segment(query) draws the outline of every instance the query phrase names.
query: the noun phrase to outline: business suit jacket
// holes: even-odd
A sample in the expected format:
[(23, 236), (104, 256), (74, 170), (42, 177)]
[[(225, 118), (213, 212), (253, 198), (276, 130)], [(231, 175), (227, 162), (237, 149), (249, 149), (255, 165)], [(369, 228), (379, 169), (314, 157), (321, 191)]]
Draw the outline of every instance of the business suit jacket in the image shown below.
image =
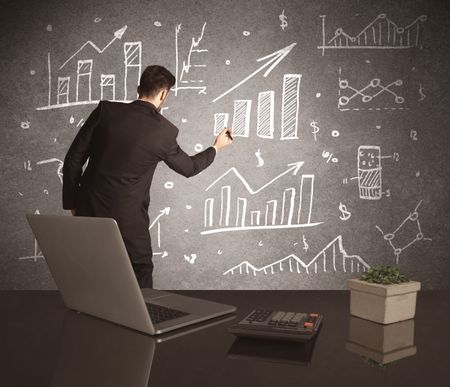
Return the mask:
[[(215, 158), (216, 150), (210, 147), (193, 156), (188, 156), (177, 143), (178, 128), (159, 113), (154, 105), (145, 101), (137, 100), (130, 103), (101, 101), (78, 132), (65, 157), (63, 168), (63, 185), (62, 200), (64, 209), (76, 209), (76, 215), (114, 218), (118, 224), (132, 263), (151, 263), (152, 254), (149, 227), (148, 209), (150, 201), (150, 187), (155, 169), (159, 161), (163, 161), (173, 170), (187, 177), (194, 176), (209, 166)], [(89, 157), (88, 164), (83, 174), (82, 167)]]

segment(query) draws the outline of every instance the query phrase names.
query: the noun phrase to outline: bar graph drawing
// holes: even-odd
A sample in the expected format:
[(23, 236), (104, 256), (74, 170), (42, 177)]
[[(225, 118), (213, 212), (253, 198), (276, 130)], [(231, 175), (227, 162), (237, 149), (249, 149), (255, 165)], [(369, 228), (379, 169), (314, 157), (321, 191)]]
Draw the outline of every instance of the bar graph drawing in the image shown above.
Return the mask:
[[(285, 171), (257, 189), (252, 188), (235, 167), (231, 168), (212, 183), (205, 191), (216, 192), (215, 196), (207, 197), (204, 204), (204, 229), (201, 233), (203, 235), (223, 232), (265, 229), (280, 229), (317, 226), (323, 222), (313, 222), (312, 217), (314, 190), (314, 182), (315, 176), (310, 174), (297, 174), (304, 162), (290, 163)], [(280, 178), (287, 175), (299, 176), (295, 186), (283, 188), (277, 193), (273, 195), (273, 199), (264, 201), (259, 200), (257, 194), (275, 183), (279, 183)], [(231, 184), (219, 184), (227, 175), (237, 179), (243, 186), (250, 196), (244, 197), (235, 195)]]
[[(280, 140), (293, 140), (298, 139), (298, 124), (301, 74), (284, 74), (283, 79), (281, 98), (281, 123)], [(259, 91), (257, 98), (257, 109), (256, 136), (267, 139), (273, 139), (275, 128), (274, 118), (275, 102), (275, 90)], [(233, 123), (233, 135), (239, 137), (249, 137), (250, 135), (252, 100), (234, 100)], [(214, 134), (217, 135), (227, 125), (229, 113), (214, 113)]]
[[(123, 78), (123, 98), (118, 97), (117, 88), (118, 74), (105, 74), (101, 72), (92, 56), (92, 52), (84, 52), (85, 47), (92, 47), (100, 55), (106, 51), (117, 40), (121, 40), (127, 29), (127, 25), (114, 32), (114, 38), (101, 49), (90, 40), (81, 45), (57, 70), (56, 74), (52, 70), (52, 63), (50, 51), (47, 55), (48, 97), (47, 104), (36, 108), (36, 110), (47, 110), (87, 104), (97, 104), (99, 100), (106, 99), (114, 101), (128, 102), (136, 98), (136, 88), (138, 84), (141, 71), (142, 53), (142, 41), (123, 42), (123, 57), (118, 56), (118, 63), (124, 67)], [(93, 79), (100, 79), (98, 84), (93, 84)], [(100, 75), (95, 75), (98, 70)], [(67, 72), (62, 75), (62, 71)]]
[(255, 266), (248, 261), (244, 261), (237, 265), (225, 271), (222, 275), (233, 275), (235, 274), (256, 276), (260, 273), (273, 275), (277, 272), (287, 272), (299, 274), (304, 273), (309, 274), (311, 273), (316, 274), (320, 272), (364, 272), (371, 267), (358, 255), (349, 255), (343, 247), (342, 236), (339, 235), (319, 251), (312, 260), (307, 263), (295, 254), (291, 254), (270, 264), (259, 268)]
[(380, 14), (357, 34), (353, 36), (347, 33), (341, 28), (337, 28), (334, 33), (334, 36), (330, 39), (326, 37), (326, 15), (320, 15), (322, 23), (322, 44), (317, 48), (322, 50), (322, 57), (325, 53), (325, 50), (330, 49), (407, 49), (415, 47), (422, 48), (421, 42), (422, 36), (422, 25), (427, 19), (426, 15), (419, 16), (408, 25), (401, 27), (392, 21), (385, 13)]

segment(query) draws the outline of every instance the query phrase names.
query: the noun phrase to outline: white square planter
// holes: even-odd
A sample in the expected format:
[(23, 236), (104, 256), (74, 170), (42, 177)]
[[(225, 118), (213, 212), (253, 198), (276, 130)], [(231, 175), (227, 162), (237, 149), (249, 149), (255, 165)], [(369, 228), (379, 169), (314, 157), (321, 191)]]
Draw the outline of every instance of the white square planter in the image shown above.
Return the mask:
[(400, 284), (385, 285), (381, 284), (371, 283), (357, 279), (348, 279), (348, 285), (350, 292), (350, 311), (351, 315), (384, 324), (388, 324), (413, 318), (415, 315), (417, 290), (418, 292), (421, 286), (420, 282), (414, 281), (405, 282)]

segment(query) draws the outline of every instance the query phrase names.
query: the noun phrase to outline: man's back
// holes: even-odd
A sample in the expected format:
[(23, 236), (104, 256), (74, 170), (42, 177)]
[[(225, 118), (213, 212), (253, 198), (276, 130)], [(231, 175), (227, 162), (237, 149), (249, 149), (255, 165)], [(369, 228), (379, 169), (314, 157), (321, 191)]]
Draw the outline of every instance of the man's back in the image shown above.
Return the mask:
[[(214, 160), (215, 150), (211, 147), (195, 156), (189, 157), (179, 147), (176, 141), (178, 129), (159, 113), (151, 103), (139, 100), (129, 103), (124, 103), (101, 101), (78, 134), (69, 150), (65, 159), (63, 172), (66, 184), (63, 193), (63, 208), (76, 208), (77, 215), (114, 217), (122, 228), (127, 227), (130, 222), (134, 226), (146, 226), (140, 222), (148, 222), (149, 190), (156, 165), (160, 161), (165, 161), (171, 168), (187, 177), (195, 175), (209, 165)], [(88, 167), (79, 179), (80, 167), (89, 156)], [(70, 183), (78, 178), (80, 184), (79, 188)]]
[[(75, 214), (81, 216), (113, 217), (117, 222), (133, 264), (151, 265), (151, 242), (148, 228), (149, 224), (148, 210), (150, 199), (149, 192), (153, 175), (158, 162), (163, 160), (171, 169), (187, 177), (193, 176), (209, 166), (214, 159), (216, 151), (212, 146), (193, 156), (189, 156), (178, 146), (176, 139), (179, 130), (158, 112), (152, 103), (140, 100), (129, 103), (121, 103), (101, 101), (76, 136), (64, 160), (63, 173), (63, 209), (75, 209)], [(82, 174), (82, 167), (89, 157), (88, 165)]]

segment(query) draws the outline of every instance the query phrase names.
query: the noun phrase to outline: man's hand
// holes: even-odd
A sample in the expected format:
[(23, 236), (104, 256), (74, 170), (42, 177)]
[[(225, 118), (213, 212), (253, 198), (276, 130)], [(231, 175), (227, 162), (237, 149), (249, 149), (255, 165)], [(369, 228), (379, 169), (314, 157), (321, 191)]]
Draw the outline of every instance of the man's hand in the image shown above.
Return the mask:
[(232, 143), (233, 139), (232, 138), (232, 130), (233, 129), (225, 127), (219, 134), (216, 138), (214, 145), (216, 148), (218, 150)]

